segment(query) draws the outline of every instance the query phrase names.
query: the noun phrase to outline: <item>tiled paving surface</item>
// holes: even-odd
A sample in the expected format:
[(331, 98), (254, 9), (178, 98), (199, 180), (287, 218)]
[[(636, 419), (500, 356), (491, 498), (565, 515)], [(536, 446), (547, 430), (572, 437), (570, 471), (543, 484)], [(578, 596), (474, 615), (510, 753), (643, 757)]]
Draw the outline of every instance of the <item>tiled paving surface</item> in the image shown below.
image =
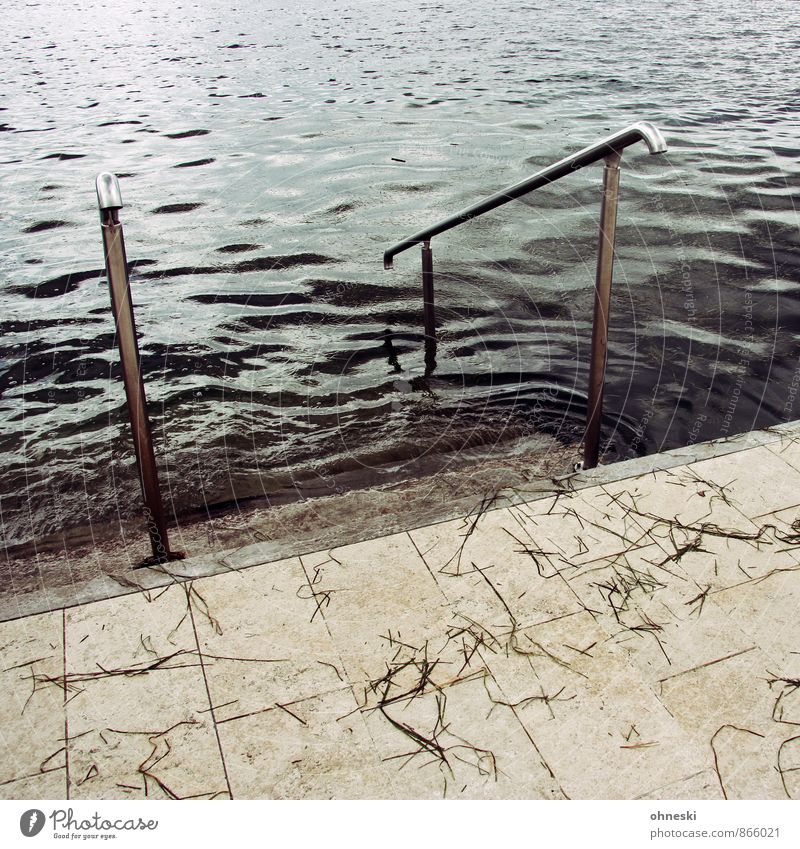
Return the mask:
[(374, 540), (10, 621), (0, 624), (1, 796), (5, 798), (674, 798), (800, 798), (800, 427), (794, 425), (742, 450), (621, 480), (592, 472), (594, 485), (541, 498)]

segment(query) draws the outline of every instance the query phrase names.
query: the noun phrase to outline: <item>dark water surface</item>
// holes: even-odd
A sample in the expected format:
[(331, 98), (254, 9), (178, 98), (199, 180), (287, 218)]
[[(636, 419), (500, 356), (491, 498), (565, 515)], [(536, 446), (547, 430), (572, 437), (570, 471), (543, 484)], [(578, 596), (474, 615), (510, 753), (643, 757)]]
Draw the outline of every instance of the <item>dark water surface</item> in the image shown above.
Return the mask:
[(179, 512), (236, 496), (326, 492), (421, 472), (468, 447), (497, 452), (547, 434), (571, 443), (582, 437), (601, 168), (593, 167), (433, 241), (441, 338), (436, 372), (424, 377), (418, 251), (403, 254), (392, 271), (382, 270), (381, 253), (393, 241), (636, 119), (653, 120), (671, 144), (667, 157), (649, 157), (642, 145), (628, 150), (623, 165), (605, 426), (608, 461), (799, 417), (800, 241), (795, 203), (800, 187), (800, 9), (796, 2), (558, 2), (386, 3), (322, 0), (290, 6), (252, 0), (229, 3), (66, 2), (5, 4), (0, 84), (0, 211), (0, 519), (6, 543), (20, 542), (67, 526), (134, 515), (139, 501), (102, 260), (93, 177), (105, 169), (119, 174), (146, 380), (169, 497)]

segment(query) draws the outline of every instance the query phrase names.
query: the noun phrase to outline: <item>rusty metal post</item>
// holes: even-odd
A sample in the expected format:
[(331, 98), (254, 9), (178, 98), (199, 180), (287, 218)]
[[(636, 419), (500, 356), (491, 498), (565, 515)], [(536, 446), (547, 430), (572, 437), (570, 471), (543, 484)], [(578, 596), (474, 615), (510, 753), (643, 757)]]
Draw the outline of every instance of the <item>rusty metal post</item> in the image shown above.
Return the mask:
[(164, 511), (159, 485), (150, 424), (147, 413), (145, 392), (141, 374), (140, 361), (122, 226), (119, 220), (119, 209), (123, 207), (118, 180), (113, 174), (104, 173), (97, 177), (96, 184), (106, 267), (129, 414), (141, 486), (144, 498), (144, 509), (154, 560), (159, 563), (182, 558), (183, 554), (170, 552)]
[(436, 336), (433, 274), (433, 265), (432, 252), (429, 241), (425, 241), (422, 246), (422, 270), (423, 304), (424, 329), (426, 341), (431, 340), (435, 341)]
[(605, 158), (596, 277), (588, 394), (587, 422), (584, 444), (584, 469), (596, 468), (598, 462), (603, 402), (604, 382), (607, 360), (609, 313), (613, 270), (621, 153), (616, 151)]

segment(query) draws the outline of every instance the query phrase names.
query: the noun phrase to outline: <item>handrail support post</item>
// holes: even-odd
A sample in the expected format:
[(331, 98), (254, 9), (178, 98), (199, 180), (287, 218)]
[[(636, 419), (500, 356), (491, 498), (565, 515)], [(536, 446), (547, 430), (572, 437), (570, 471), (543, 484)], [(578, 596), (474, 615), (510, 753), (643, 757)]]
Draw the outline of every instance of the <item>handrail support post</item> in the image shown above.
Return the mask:
[(159, 484), (150, 423), (147, 412), (145, 391), (141, 373), (140, 359), (131, 294), (123, 229), (119, 219), (119, 210), (122, 206), (117, 178), (110, 174), (101, 174), (97, 180), (97, 187), (105, 261), (129, 415), (140, 482), (144, 499), (144, 508), (154, 561), (158, 563), (184, 558), (182, 553), (170, 551), (164, 510)]
[(605, 158), (603, 177), (603, 191), (600, 217), (599, 240), (596, 276), (588, 393), (587, 421), (584, 445), (584, 469), (594, 468), (598, 465), (603, 406), (603, 391), (607, 361), (610, 300), (613, 272), (619, 188), (621, 151), (616, 150)]
[(434, 342), (436, 338), (435, 311), (432, 251), (429, 240), (422, 243), (422, 274), (424, 330), (426, 341)]

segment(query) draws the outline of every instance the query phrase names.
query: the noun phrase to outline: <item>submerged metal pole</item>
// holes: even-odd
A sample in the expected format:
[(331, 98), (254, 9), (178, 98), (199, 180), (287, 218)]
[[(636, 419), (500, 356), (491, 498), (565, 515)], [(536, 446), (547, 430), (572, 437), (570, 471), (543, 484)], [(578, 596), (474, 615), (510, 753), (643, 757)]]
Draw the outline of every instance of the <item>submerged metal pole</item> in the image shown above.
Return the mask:
[(616, 151), (606, 157), (603, 178), (603, 193), (600, 218), (600, 229), (596, 277), (588, 394), (587, 424), (584, 445), (584, 469), (596, 468), (598, 461), (603, 402), (603, 393), (607, 356), (610, 297), (613, 273), (614, 253), (619, 188), (621, 152)]
[(429, 241), (425, 241), (422, 246), (422, 272), (424, 329), (426, 340), (435, 341), (436, 335), (433, 272), (432, 252)]
[(141, 375), (140, 360), (129, 281), (123, 231), (118, 211), (123, 207), (118, 179), (113, 174), (103, 173), (97, 177), (96, 184), (107, 273), (129, 414), (140, 481), (144, 498), (144, 510), (154, 558), (158, 563), (180, 558), (184, 555), (170, 552), (164, 510), (160, 492), (150, 424), (147, 413), (145, 392)]

